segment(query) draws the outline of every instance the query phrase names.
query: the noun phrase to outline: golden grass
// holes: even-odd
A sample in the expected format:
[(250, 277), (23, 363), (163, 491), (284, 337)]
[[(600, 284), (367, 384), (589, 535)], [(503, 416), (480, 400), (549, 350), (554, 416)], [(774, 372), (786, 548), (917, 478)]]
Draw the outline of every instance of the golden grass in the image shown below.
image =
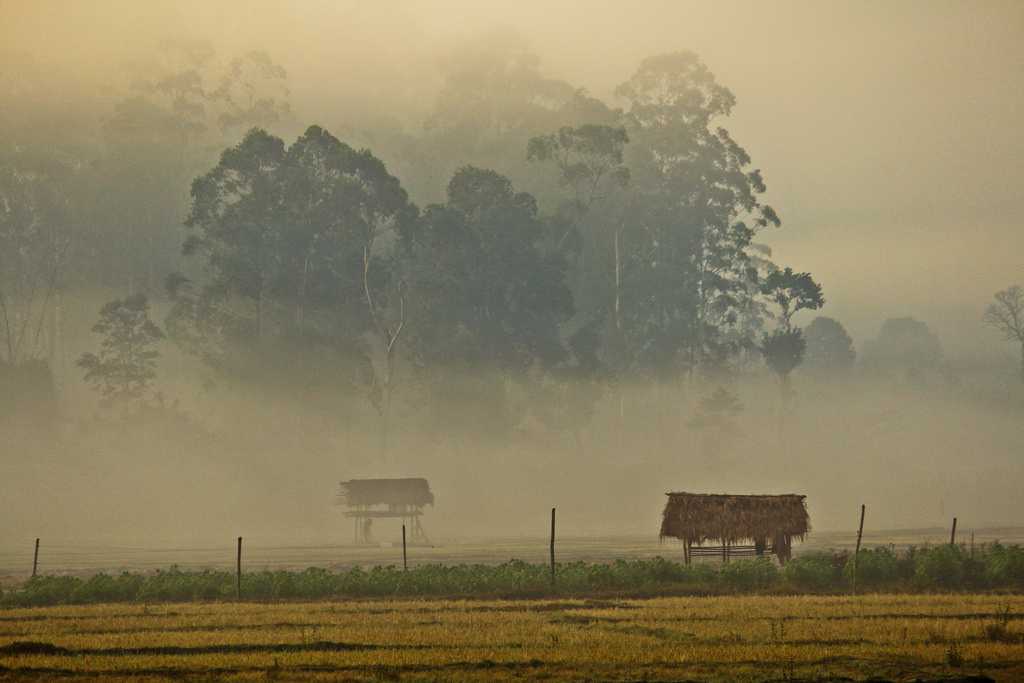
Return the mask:
[[(109, 605), (0, 611), (0, 680), (66, 678), (70, 680), (324, 680), (477, 680), (550, 678), (748, 680), (841, 676), (862, 679), (875, 674), (897, 680), (984, 672), (997, 680), (1024, 680), (1024, 596), (970, 595), (942, 596), (886, 596), (731, 597), (604, 601), (562, 600), (526, 601), (370, 601), (268, 604)], [(48, 643), (66, 650), (56, 654), (16, 654), (3, 647), (26, 641)], [(995, 643), (986, 638), (985, 627), (1009, 607), (1009, 637)]]

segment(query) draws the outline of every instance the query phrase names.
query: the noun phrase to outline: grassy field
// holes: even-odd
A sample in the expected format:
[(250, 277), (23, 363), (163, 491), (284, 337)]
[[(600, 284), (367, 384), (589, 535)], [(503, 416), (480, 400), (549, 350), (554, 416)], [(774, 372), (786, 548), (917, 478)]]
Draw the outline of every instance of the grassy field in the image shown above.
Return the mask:
[(646, 600), (388, 601), (94, 606), (0, 610), (0, 680), (319, 680), (452, 680), (538, 679), (759, 680), (883, 677), (892, 681), (984, 674), (1001, 681), (1024, 680), (1024, 596), (975, 595), (664, 598)]

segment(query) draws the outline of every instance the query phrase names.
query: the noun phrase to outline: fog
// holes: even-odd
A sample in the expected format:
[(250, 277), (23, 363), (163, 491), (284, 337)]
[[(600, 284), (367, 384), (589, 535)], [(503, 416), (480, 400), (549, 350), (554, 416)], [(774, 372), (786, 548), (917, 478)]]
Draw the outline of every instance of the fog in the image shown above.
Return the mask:
[[(1024, 477), (1024, 388), (1017, 373), (1021, 349), (981, 322), (994, 293), (1024, 281), (1024, 231), (1016, 209), (1024, 167), (1024, 5), (1018, 2), (501, 2), (139, 2), (103, 0), (87, 3), (0, 1), (0, 138), (4, 159), (31, 152), (72, 158), (78, 184), (67, 194), (96, 212), (67, 221), (72, 234), (107, 235), (106, 262), (79, 247), (75, 269), (62, 275), (60, 333), (40, 323), (41, 352), (54, 376), (58, 417), (46, 427), (29, 426), (25, 415), (0, 423), (0, 545), (40, 536), (89, 544), (204, 544), (242, 534), (279, 542), (346, 542), (351, 529), (333, 500), (339, 480), (363, 477), (427, 476), (438, 499), (424, 522), (436, 538), (544, 535), (544, 510), (557, 504), (564, 534), (655, 534), (666, 490), (805, 493), (815, 529), (847, 529), (865, 502), (875, 529), (945, 525), (955, 514), (969, 527), (1024, 524), (1018, 500)], [(273, 96), (288, 104), (264, 126), (289, 145), (312, 124), (382, 159), (419, 207), (443, 201), (451, 174), (465, 163), (494, 168), (537, 197), (541, 215), (556, 213), (555, 176), (527, 165), (525, 145), (461, 147), (464, 141), (427, 144), (445, 114), (472, 117), (463, 98), (445, 102), (452, 76), (502, 51), (535, 56), (539, 75), (578, 87), (613, 108), (629, 109), (615, 91), (651, 55), (692, 50), (737, 98), (732, 114), (720, 121), (761, 171), (781, 225), (757, 233), (774, 262), (810, 274), (824, 289), (825, 307), (795, 314), (801, 327), (820, 314), (840, 321), (852, 337), (858, 363), (839, 378), (797, 367), (790, 397), (779, 400), (778, 380), (758, 359), (736, 359), (726, 373), (624, 373), (602, 387), (580, 434), (543, 424), (488, 364), (461, 363), (439, 391), (420, 375), (422, 360), (399, 343), (390, 441), (381, 447), (380, 409), (354, 393), (328, 397), (322, 387), (280, 392), (272, 385), (229, 380), (167, 338), (154, 384), (174, 415), (123, 419), (103, 407), (74, 362), (100, 343), (90, 331), (104, 302), (143, 290), (161, 327), (173, 306), (160, 283), (174, 270), (196, 278), (203, 268), (179, 256), (191, 178), (211, 170), (221, 150), (242, 140), (243, 128), (208, 132), (189, 154), (154, 153), (123, 174), (99, 175), (140, 148), (109, 126), (119, 103), (133, 97), (132, 82), (181, 67), (182, 46), (204, 46), (214, 55), (203, 68), (225, 72), (232, 58), (260, 50), (288, 74)], [(865, 347), (889, 318), (922, 320), (942, 343), (942, 360), (924, 368), (865, 364)], [(700, 402), (723, 385), (742, 403), (735, 430), (710, 433), (691, 424)], [(154, 175), (152, 197), (113, 184), (168, 164), (176, 170)], [(128, 246), (140, 216), (160, 229), (138, 250)], [(501, 428), (487, 426), (495, 386), (503, 392)], [(483, 381), (478, 398), (456, 400), (449, 388)], [(591, 405), (570, 391), (564, 405)], [(523, 138), (554, 132), (524, 126)], [(296, 360), (280, 357), (284, 375)]]

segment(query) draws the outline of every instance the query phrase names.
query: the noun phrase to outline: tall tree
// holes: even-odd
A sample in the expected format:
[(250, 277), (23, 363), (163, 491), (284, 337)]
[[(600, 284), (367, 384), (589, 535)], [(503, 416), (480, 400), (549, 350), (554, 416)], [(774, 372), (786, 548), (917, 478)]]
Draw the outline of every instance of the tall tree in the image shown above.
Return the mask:
[(636, 73), (616, 91), (630, 103), (626, 118), (630, 139), (628, 163), (636, 191), (643, 197), (631, 220), (637, 227), (630, 258), (635, 267), (626, 289), (637, 304), (630, 313), (639, 340), (634, 341), (639, 358), (649, 366), (694, 369), (703, 364), (718, 362), (730, 351), (725, 334), (753, 309), (743, 303), (756, 295), (757, 269), (749, 254), (757, 230), (780, 223), (775, 211), (758, 198), (766, 189), (759, 169), (750, 169), (750, 157), (717, 122), (730, 114), (735, 102), (734, 94), (717, 82), (708, 68), (692, 52), (678, 52), (644, 59)]
[[(530, 138), (527, 149), (527, 158), (531, 161), (552, 163), (558, 168), (560, 185), (567, 190), (568, 197), (561, 209), (564, 227), (556, 238), (554, 249), (572, 257), (577, 271), (575, 297), (579, 301), (608, 290), (608, 282), (614, 283), (614, 295), (585, 308), (613, 312), (616, 328), (621, 328), (619, 313), (621, 306), (621, 218), (609, 210), (596, 217), (591, 210), (629, 183), (629, 171), (624, 164), (624, 149), (629, 140), (625, 128), (594, 124), (585, 124), (577, 127), (563, 127), (556, 133)], [(587, 314), (594, 318), (594, 310), (587, 310)]]
[(254, 50), (232, 59), (216, 87), (210, 94), (210, 99), (221, 106), (216, 120), (224, 130), (235, 130), (257, 127), (268, 128), (285, 120), (292, 114), (288, 101), (290, 93), (287, 84), (287, 72), (264, 51)]
[(983, 319), (985, 323), (993, 328), (1002, 335), (1008, 341), (1018, 343), (1021, 348), (1021, 380), (1024, 381), (1024, 289), (1018, 286), (1012, 286), (998, 292), (994, 296), (994, 301), (987, 307)]
[(546, 422), (571, 426), (578, 448), (582, 448), (582, 430), (594, 410), (594, 404), (600, 396), (597, 380), (610, 380), (617, 387), (615, 371), (622, 371), (621, 342), (621, 308), (623, 205), (628, 198), (622, 191), (629, 185), (629, 171), (624, 164), (624, 150), (629, 137), (623, 127), (589, 123), (574, 127), (562, 127), (558, 132), (532, 138), (526, 147), (529, 161), (551, 164), (557, 168), (559, 184), (565, 192), (565, 197), (551, 223), (553, 228), (549, 248), (567, 257), (576, 313), (567, 331), (572, 359), (560, 367), (548, 383), (549, 405), (557, 409), (546, 414)]
[(67, 173), (66, 169), (50, 160), (16, 159), (0, 166), (0, 335), (0, 359), (13, 366), (42, 357), (45, 349), (42, 343), (48, 317), (52, 310), (71, 244), (70, 211), (67, 198), (61, 186), (61, 180)]
[(422, 225), (410, 244), (413, 256), (411, 292), (416, 298), (415, 345), (418, 361), (423, 367), (441, 369), (454, 379), (460, 371), (498, 375), (506, 380), (522, 379), (534, 364), (549, 365), (564, 359), (566, 351), (559, 336), (559, 325), (573, 314), (571, 294), (565, 283), (566, 262), (560, 254), (546, 254), (538, 247), (546, 231), (531, 195), (515, 192), (510, 181), (496, 172), (467, 166), (456, 173), (449, 184), (447, 204), (426, 207)]
[[(254, 126), (268, 127), (286, 120), (289, 113), (285, 71), (262, 52), (251, 52), (224, 64), (212, 47), (202, 42), (172, 41), (160, 44), (151, 56), (131, 69), (129, 86), (102, 122), (101, 146), (91, 172), (93, 201), (88, 208), (89, 229), (96, 237), (89, 240), (87, 262), (99, 265), (93, 279), (104, 284), (153, 292), (167, 274), (180, 267), (181, 217), (187, 212), (189, 180), (216, 161), (218, 150), (242, 131)], [(121, 257), (127, 251), (131, 259)]]
[[(186, 255), (201, 257), (208, 277), (199, 284), (177, 276), (168, 283), (176, 302), (167, 324), (175, 338), (217, 366), (251, 372), (258, 378), (262, 355), (301, 351), (304, 362), (309, 362), (310, 380), (324, 381), (325, 368), (316, 366), (314, 359), (348, 368), (348, 381), (362, 388), (378, 410), (383, 392), (389, 392), (395, 339), (385, 320), (390, 306), (401, 307), (400, 301), (389, 299), (391, 249), (400, 237), (408, 239), (417, 214), (397, 179), (368, 150), (356, 151), (314, 125), (291, 146), (259, 129), (252, 129), (238, 145), (223, 151), (219, 165), (192, 183), (192, 206), (186, 225), (193, 231), (183, 248)], [(374, 347), (387, 349), (383, 372), (374, 364)]]
[(425, 135), (421, 146), (428, 154), (420, 154), (410, 183), (431, 201), (439, 200), (446, 182), (457, 168), (467, 164), (495, 170), (513, 179), (518, 187), (529, 191), (543, 203), (556, 182), (553, 176), (528, 166), (522, 152), (530, 138), (565, 127), (590, 123), (613, 125), (617, 116), (606, 105), (565, 81), (546, 75), (539, 58), (530, 48), (526, 39), (513, 31), (497, 30), (457, 46), (441, 65), (443, 81), (432, 110), (424, 125)]

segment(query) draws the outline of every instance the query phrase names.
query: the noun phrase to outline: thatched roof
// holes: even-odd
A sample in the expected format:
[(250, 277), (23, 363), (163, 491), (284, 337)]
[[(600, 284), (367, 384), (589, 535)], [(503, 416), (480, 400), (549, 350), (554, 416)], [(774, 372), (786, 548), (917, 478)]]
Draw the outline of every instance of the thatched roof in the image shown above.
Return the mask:
[(778, 536), (802, 538), (811, 529), (803, 495), (750, 495), (698, 494), (678, 492), (666, 494), (668, 498), (663, 514), (660, 536), (677, 538), (697, 543), (710, 540), (733, 543), (758, 539), (773, 539)]
[(434, 497), (426, 478), (403, 478), (401, 479), (356, 479), (340, 483), (339, 503), (351, 506), (385, 505), (394, 506), (416, 506), (433, 505)]

